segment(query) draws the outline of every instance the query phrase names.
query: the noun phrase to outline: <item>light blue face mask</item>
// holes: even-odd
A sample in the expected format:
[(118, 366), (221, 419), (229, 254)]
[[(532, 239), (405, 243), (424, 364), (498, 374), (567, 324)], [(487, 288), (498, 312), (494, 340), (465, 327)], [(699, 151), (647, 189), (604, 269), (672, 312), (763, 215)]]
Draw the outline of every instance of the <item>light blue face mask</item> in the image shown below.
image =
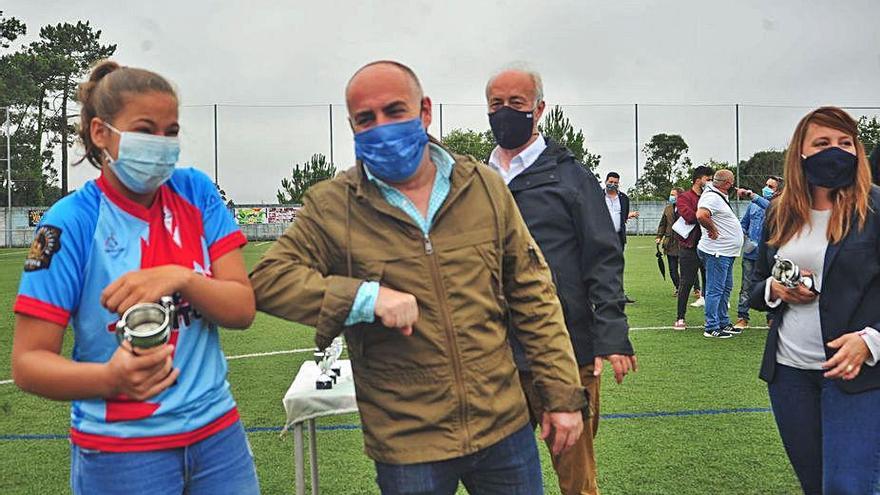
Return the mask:
[(769, 186), (765, 186), (762, 190), (762, 194), (765, 199), (771, 199), (774, 193), (774, 192)]
[(676, 196), (670, 195), (668, 198), (668, 200), (669, 204), (673, 204), (673, 206), (676, 202)]
[(413, 176), (418, 169), (424, 152), (425, 147), (429, 140), (428, 136), (419, 117), (406, 121), (380, 125), (358, 133), (354, 135), (356, 157), (362, 161), (372, 175), (386, 182), (399, 183)]
[(178, 138), (133, 132), (122, 132), (107, 123), (103, 124), (121, 136), (116, 160), (112, 158), (108, 152), (104, 150), (110, 168), (114, 174), (127, 189), (139, 194), (146, 194), (155, 191), (171, 177), (179, 157), (180, 147)]

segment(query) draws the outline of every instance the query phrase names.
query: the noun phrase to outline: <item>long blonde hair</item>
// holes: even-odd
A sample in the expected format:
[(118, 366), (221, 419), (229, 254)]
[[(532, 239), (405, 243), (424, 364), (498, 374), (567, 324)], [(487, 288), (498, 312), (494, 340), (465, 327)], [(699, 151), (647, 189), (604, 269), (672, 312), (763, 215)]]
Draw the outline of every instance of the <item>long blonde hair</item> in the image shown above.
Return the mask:
[(806, 225), (810, 223), (810, 213), (812, 205), (812, 193), (804, 173), (802, 163), (802, 150), (808, 126), (812, 124), (831, 128), (852, 136), (856, 150), (857, 162), (856, 178), (852, 184), (831, 191), (832, 211), (826, 234), (829, 243), (838, 243), (849, 234), (854, 216), (858, 217), (858, 229), (862, 229), (867, 219), (871, 186), (871, 173), (864, 148), (858, 138), (858, 126), (856, 121), (841, 108), (827, 106), (816, 109), (802, 118), (795, 130), (785, 155), (784, 166), (784, 175), (786, 186), (769, 213), (769, 225), (773, 231), (767, 243), (777, 248), (789, 241)]

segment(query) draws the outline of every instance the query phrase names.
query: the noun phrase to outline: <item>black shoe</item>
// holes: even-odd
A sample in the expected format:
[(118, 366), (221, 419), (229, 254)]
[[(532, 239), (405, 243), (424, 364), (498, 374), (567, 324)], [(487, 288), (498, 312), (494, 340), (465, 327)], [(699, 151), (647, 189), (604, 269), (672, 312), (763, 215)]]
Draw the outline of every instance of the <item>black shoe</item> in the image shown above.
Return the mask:
[(628, 304), (632, 304), (637, 302), (633, 299), (632, 299), (627, 295), (625, 295), (625, 303)]
[(720, 329), (722, 331), (732, 335), (738, 335), (742, 333), (742, 330), (737, 328), (730, 324), (728, 324)]
[(709, 331), (709, 329), (704, 330), (703, 336), (709, 338), (728, 339), (734, 336), (726, 332), (719, 329)]

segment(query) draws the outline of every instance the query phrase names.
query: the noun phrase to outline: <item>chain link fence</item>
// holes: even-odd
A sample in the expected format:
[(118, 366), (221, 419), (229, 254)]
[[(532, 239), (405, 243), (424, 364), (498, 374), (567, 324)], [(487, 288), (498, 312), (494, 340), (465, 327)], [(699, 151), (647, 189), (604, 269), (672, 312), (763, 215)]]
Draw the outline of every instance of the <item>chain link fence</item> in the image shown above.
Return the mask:
[[(282, 178), (289, 177), (293, 166), (307, 162), (313, 154), (322, 153), (340, 170), (350, 167), (355, 162), (352, 135), (345, 106), (337, 104), (296, 105), (217, 105), (183, 105), (180, 112), (181, 165), (199, 168), (216, 181), (233, 203), (266, 208), (274, 206)], [(561, 104), (561, 108), (575, 130), (582, 130), (589, 153), (602, 155), (595, 172), (603, 179), (608, 171), (620, 173), (622, 190), (629, 190), (644, 173), (647, 158), (642, 150), (651, 137), (660, 133), (681, 135), (688, 146), (687, 155), (694, 166), (712, 161), (737, 164), (760, 151), (785, 149), (798, 119), (815, 107), (804, 106), (610, 104)], [(16, 163), (21, 155), (35, 149), (33, 143), (22, 142), (34, 132), (18, 132), (14, 122), (7, 126), (5, 119), (0, 147), (4, 197), (0, 227), (0, 246), (28, 245), (32, 236), (34, 215), (47, 206), (33, 199), (42, 197), (33, 189), (47, 178), (40, 166), (25, 168)], [(429, 133), (440, 139), (455, 129), (483, 132), (489, 129), (485, 104), (435, 104)], [(633, 208), (641, 211), (641, 217), (627, 224), (631, 234), (649, 234), (655, 231), (663, 203), (648, 202), (632, 194)], [(75, 189), (99, 174), (90, 164), (68, 166), (70, 188)], [(273, 238), (284, 230), (282, 221), (280, 227), (271, 223), (245, 224), (254, 239)], [(855, 117), (880, 117), (880, 106), (846, 108)], [(72, 164), (80, 158), (82, 150), (74, 145), (69, 160)], [(54, 159), (56, 173), (61, 153), (55, 152)], [(6, 116), (6, 109), (0, 107), (0, 120)], [(12, 181), (8, 181), (7, 168), (12, 169)], [(555, 102), (548, 101), (548, 110)]]

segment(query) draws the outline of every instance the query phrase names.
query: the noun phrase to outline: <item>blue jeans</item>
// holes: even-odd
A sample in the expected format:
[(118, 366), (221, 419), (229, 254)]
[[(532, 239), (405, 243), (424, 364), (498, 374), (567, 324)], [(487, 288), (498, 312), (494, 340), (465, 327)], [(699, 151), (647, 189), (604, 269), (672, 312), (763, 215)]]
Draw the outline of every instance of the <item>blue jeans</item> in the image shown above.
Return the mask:
[(698, 249), (698, 255), (705, 265), (706, 271), (706, 285), (704, 293), (705, 301), (705, 329), (709, 331), (719, 329), (730, 324), (728, 313), (728, 305), (733, 286), (733, 273), (734, 257), (720, 256), (711, 255)]
[(755, 260), (751, 260), (743, 257), (742, 262), (741, 290), (740, 292), (738, 308), (738, 317), (748, 321), (749, 317), (751, 284), (751, 277), (753, 273), (755, 265)]
[(773, 413), (787, 454), (806, 495), (880, 494), (880, 418), (876, 414), (880, 407), (880, 388), (854, 394), (844, 392), (831, 380), (823, 378), (822, 371), (802, 370), (777, 364), (774, 380), (768, 386)]
[(470, 455), (442, 461), (398, 465), (376, 462), (377, 482), (383, 495), (411, 495), (426, 494), (439, 495), (454, 494), (461, 480), (468, 492), (474, 495), (543, 495), (542, 473), (535, 436), (529, 424), (496, 444)]
[(139, 494), (236, 495), (260, 494), (260, 490), (252, 455), (243, 427), (240, 421), (189, 447), (154, 451), (122, 453), (93, 451), (72, 445), (71, 464), (71, 487), (74, 495), (103, 494), (135, 495)]

